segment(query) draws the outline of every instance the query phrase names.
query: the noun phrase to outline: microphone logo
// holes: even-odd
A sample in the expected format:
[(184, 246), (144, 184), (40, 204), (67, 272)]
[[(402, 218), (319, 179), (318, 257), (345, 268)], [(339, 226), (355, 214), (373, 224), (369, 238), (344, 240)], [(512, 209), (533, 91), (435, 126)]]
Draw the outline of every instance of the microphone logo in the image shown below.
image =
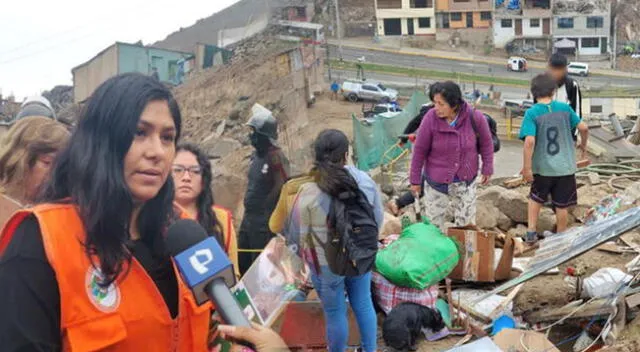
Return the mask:
[(214, 258), (211, 249), (201, 249), (196, 251), (193, 255), (189, 257), (189, 261), (194, 270), (201, 275), (207, 273), (209, 270), (206, 265), (212, 262)]

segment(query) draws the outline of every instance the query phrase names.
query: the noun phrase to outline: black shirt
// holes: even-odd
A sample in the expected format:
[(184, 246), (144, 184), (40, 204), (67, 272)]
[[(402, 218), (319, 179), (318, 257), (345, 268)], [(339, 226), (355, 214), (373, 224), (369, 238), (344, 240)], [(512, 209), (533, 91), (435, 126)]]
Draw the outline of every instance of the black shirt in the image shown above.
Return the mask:
[[(0, 349), (7, 352), (38, 351), (61, 351), (61, 325), (60, 296), (55, 272), (47, 260), (38, 222), (32, 215), (24, 220), (17, 228), (10, 243), (0, 261), (0, 345)], [(178, 286), (177, 279), (170, 260), (166, 258), (155, 258), (146, 245), (139, 241), (135, 241), (131, 249), (133, 255), (141, 264), (153, 280), (164, 299), (173, 319), (178, 315)]]

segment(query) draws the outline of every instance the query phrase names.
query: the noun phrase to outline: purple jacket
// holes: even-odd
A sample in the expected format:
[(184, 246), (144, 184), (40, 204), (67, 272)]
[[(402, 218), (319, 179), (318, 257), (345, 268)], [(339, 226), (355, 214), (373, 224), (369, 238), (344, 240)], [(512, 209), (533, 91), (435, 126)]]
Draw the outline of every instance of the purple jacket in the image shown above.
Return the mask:
[(456, 176), (462, 181), (472, 181), (478, 174), (479, 165), (478, 154), (482, 159), (482, 175), (492, 175), (494, 158), (492, 137), (487, 120), (480, 111), (475, 111), (476, 124), (480, 137), (480, 151), (477, 150), (477, 138), (470, 121), (473, 109), (469, 104), (465, 103), (461, 108), (455, 127), (451, 127), (446, 120), (437, 117), (435, 109), (431, 109), (424, 118), (417, 132), (417, 138), (414, 148), (411, 166), (410, 181), (412, 185), (421, 185), (423, 168), (428, 178), (436, 183), (451, 184)]

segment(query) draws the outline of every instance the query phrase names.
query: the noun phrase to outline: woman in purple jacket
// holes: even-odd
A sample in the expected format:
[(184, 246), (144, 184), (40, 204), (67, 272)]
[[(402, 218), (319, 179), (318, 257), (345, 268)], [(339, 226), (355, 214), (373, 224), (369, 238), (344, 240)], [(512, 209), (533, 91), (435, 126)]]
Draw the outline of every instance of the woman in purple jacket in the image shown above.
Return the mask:
[[(426, 115), (417, 132), (417, 138), (413, 152), (410, 177), (413, 193), (418, 195), (424, 186), (426, 215), (432, 223), (440, 228), (443, 232), (448, 208), (452, 206), (455, 226), (462, 226), (475, 223), (476, 211), (476, 183), (488, 184), (493, 172), (493, 141), (487, 120), (482, 113), (463, 100), (459, 86), (452, 81), (437, 83), (431, 86), (429, 94), (434, 106)], [(475, 118), (477, 132), (470, 121)], [(479, 155), (482, 159), (482, 168), (479, 167)], [(480, 181), (476, 180), (480, 171)]]

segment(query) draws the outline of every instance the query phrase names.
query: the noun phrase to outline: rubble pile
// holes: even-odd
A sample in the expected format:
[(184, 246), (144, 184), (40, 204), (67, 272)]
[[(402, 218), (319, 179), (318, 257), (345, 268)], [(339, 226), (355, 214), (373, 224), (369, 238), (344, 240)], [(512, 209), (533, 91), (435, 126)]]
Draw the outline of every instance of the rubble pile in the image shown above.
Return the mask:
[(618, 40), (620, 44), (640, 41), (640, 21), (637, 20), (640, 18), (640, 2), (633, 0), (615, 0), (613, 7), (615, 16), (617, 16), (617, 30)]
[(45, 91), (41, 94), (49, 100), (53, 107), (59, 120), (69, 124), (73, 124), (76, 122), (80, 112), (80, 106), (74, 103), (73, 86), (58, 85), (49, 91)]

